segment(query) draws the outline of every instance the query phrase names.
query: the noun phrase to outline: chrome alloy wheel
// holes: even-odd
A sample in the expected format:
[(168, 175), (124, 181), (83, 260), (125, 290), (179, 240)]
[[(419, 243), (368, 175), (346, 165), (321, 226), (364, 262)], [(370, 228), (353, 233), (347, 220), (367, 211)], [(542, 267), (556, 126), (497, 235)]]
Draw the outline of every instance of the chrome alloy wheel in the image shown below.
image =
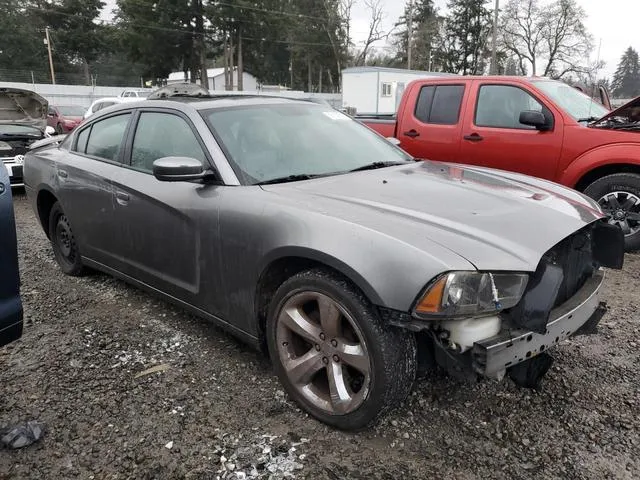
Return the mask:
[(303, 397), (317, 408), (334, 415), (343, 415), (354, 411), (366, 400), (370, 385), (372, 365), (362, 333), (353, 319), (341, 305), (326, 295), (318, 292), (306, 291), (292, 295), (287, 299), (278, 315), (276, 331), (276, 340), (279, 357), (288, 378), (294, 387)]

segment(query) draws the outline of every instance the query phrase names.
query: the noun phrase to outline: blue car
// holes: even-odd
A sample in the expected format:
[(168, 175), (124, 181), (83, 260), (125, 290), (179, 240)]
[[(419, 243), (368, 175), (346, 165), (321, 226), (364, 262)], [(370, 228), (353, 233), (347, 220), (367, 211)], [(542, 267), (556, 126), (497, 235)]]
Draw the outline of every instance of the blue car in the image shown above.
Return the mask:
[(20, 295), (20, 285), (18, 263), (16, 229), (13, 210), (10, 180), (7, 169), (0, 167), (0, 347), (20, 338), (22, 334), (23, 324), (23, 310)]

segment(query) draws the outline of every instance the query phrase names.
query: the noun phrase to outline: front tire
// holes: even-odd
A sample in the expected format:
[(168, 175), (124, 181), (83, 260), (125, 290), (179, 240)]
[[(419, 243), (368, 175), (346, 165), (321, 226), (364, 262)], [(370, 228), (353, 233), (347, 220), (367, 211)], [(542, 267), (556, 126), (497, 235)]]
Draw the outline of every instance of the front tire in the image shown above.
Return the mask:
[(323, 269), (312, 269), (295, 275), (280, 286), (271, 303), (267, 324), (267, 345), (276, 372), (288, 393), (304, 410), (324, 423), (345, 430), (357, 430), (369, 426), (383, 413), (403, 401), (410, 391), (415, 379), (417, 361), (415, 336), (411, 333), (384, 323), (375, 308), (356, 287), (342, 277)]
[(70, 224), (59, 202), (56, 202), (52, 207), (49, 218), (49, 236), (53, 249), (55, 258), (61, 269), (66, 274), (72, 276), (81, 276), (84, 272), (84, 267), (81, 260), (81, 256)]
[(618, 173), (603, 177), (590, 184), (583, 193), (596, 200), (607, 215), (610, 223), (618, 226), (622, 229), (625, 236), (625, 251), (640, 250), (640, 175), (631, 173)]

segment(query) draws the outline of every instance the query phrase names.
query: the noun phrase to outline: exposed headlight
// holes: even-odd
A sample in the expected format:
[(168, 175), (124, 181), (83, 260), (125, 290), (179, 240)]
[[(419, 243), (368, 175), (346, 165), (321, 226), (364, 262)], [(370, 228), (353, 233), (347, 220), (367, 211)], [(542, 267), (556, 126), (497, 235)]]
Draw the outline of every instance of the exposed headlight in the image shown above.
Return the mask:
[(2, 141), (0, 141), (0, 151), (8, 151), (13, 149), (13, 147), (7, 143)]
[(528, 274), (511, 273), (467, 272), (463, 271), (444, 274), (431, 283), (415, 306), (414, 313), (420, 316), (434, 316), (438, 318), (466, 317), (496, 312), (513, 307), (519, 302), (525, 290), (529, 278)]

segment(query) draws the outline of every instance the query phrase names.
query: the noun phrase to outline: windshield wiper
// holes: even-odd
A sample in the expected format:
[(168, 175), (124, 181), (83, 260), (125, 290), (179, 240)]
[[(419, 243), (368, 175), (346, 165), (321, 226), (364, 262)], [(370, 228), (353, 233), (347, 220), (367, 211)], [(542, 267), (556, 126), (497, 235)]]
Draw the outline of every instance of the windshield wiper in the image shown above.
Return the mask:
[(599, 119), (599, 117), (595, 117), (591, 116), (590, 117), (580, 118), (576, 121), (579, 122), (593, 122)]
[(378, 161), (348, 171), (351, 172), (355, 172), (359, 171), (372, 170), (391, 166), (407, 164), (411, 162), (406, 162), (390, 161), (386, 162)]
[(254, 185), (265, 185), (272, 184), (285, 183), (306, 180), (326, 176), (321, 174), (296, 174), (294, 175), (290, 175), (276, 178), (255, 183)]

